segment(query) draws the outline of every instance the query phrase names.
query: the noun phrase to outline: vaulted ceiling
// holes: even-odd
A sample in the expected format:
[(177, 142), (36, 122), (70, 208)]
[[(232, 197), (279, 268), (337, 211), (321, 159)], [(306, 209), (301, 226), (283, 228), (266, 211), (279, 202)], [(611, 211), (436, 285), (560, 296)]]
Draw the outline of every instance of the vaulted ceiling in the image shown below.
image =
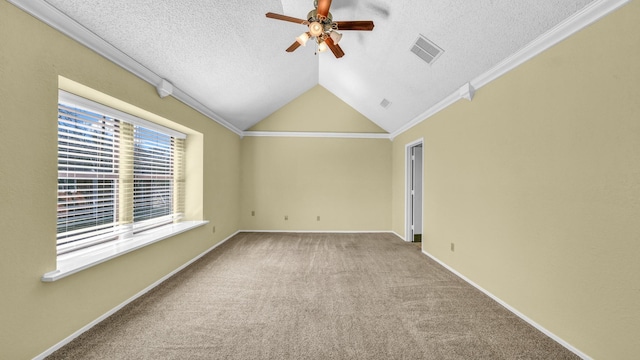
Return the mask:
[[(41, 2), (89, 31), (129, 57), (134, 62), (163, 79), (210, 111), (214, 117), (239, 131), (246, 130), (316, 85), (321, 85), (382, 128), (391, 133), (413, 121), (445, 98), (583, 9), (596, 0), (547, 0), (525, 1), (501, 0), (417, 0), (395, 1), (371, 0), (334, 0), (330, 10), (335, 20), (374, 20), (374, 31), (344, 31), (340, 45), (347, 55), (337, 60), (331, 52), (315, 54), (315, 45), (301, 47), (291, 54), (284, 51), (306, 27), (298, 24), (265, 18), (265, 13), (272, 12), (306, 19), (307, 14), (313, 7), (313, 0), (247, 0), (243, 1), (169, 0), (46, 0)], [(426, 63), (410, 50), (421, 35), (443, 49), (442, 55), (431, 64)], [(332, 111), (319, 103), (308, 112)]]

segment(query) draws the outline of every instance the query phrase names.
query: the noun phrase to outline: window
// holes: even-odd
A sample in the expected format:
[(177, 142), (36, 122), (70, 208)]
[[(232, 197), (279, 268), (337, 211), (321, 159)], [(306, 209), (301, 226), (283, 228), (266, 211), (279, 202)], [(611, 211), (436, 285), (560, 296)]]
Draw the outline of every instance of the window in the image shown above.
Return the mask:
[(176, 222), (181, 218), (184, 211), (184, 141), (186, 135), (77, 96), (61, 91), (58, 106), (58, 191), (57, 214), (57, 251), (59, 255), (114, 240), (123, 240), (150, 229)]

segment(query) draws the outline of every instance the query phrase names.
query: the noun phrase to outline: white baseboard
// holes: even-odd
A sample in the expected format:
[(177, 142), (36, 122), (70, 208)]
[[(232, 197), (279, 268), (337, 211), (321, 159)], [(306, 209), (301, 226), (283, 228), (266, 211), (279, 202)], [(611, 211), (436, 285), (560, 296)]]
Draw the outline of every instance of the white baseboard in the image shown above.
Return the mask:
[(400, 235), (396, 232), (394, 231), (389, 232), (393, 234), (396, 236), (406, 242), (408, 240), (405, 237)]
[(238, 233), (309, 233), (313, 234), (320, 233), (318, 234), (324, 233), (328, 234), (337, 233), (344, 234), (355, 233), (359, 234), (368, 233), (384, 233), (395, 234), (394, 232), (385, 230), (374, 231), (368, 230), (355, 231), (333, 230), (239, 230)]
[(191, 264), (216, 248), (240, 232), (239, 230), (203, 252), (152, 284), (117, 306), (80, 329), (34, 358), (34, 360), (39, 360), (43, 359), (73, 340), (122, 308), (148, 292)]
[(423, 250), (421, 252), (460, 278), (485, 294), (514, 314), (540, 331), (584, 360), (593, 360), (591, 358), (567, 342), (531, 319), (499, 298), (466, 277), (440, 260), (434, 256)]
[[(301, 231), (279, 230), (239, 230), (195, 257), (141, 291), (88, 324), (34, 358), (34, 360), (39, 360), (43, 359), (62, 347), (127, 305), (148, 292), (213, 250), (227, 241), (239, 233), (256, 232), (274, 233), (278, 232), (289, 233), (390, 233), (404, 240), (400, 235), (393, 231)], [(424, 250), (421, 252), (466, 282), (478, 289), (511, 312), (583, 359), (588, 360), (592, 360), (591, 358), (559, 337), (526, 316), (502, 300), (478, 285), (466, 277)]]

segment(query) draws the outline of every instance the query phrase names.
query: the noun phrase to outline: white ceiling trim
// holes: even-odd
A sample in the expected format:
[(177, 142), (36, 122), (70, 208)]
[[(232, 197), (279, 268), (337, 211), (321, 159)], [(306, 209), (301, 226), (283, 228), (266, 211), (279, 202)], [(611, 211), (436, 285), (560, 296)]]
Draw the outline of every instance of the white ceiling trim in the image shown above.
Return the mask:
[[(57, 30), (75, 40), (142, 79), (157, 88), (164, 79), (130, 57), (54, 7), (44, 1), (22, 0), (7, 0), (11, 3)], [(233, 132), (242, 137), (242, 131), (227, 121), (210, 109), (180, 89), (173, 87), (172, 96), (178, 100), (189, 106)]]
[(460, 89), (453, 93), (394, 132), (389, 135), (392, 140), (399, 135), (441, 111), (461, 99), (466, 98), (464, 89), (469, 86), (477, 91), (482, 87), (512, 70), (527, 61), (575, 33), (605, 16), (632, 0), (599, 0), (592, 3), (537, 38), (522, 49), (504, 60), (488, 71), (474, 79)]
[(391, 140), (390, 134), (380, 133), (343, 133), (321, 132), (281, 132), (259, 131), (245, 131), (242, 136), (253, 137), (286, 137), (309, 138), (338, 138), (361, 139), (387, 139)]
[(396, 131), (390, 134), (390, 138), (393, 139), (406, 131), (419, 124), (458, 101), (463, 98), (460, 90), (455, 91), (457, 92), (452, 93), (448, 96), (433, 106), (423, 113), (414, 118), (414, 119), (400, 128)]
[(474, 88), (478, 89), (503, 75), (551, 47), (610, 13), (631, 0), (598, 0), (586, 6), (585, 8), (571, 16), (534, 40), (518, 52), (507, 58), (487, 72), (472, 80), (471, 84)]
[[(631, 0), (596, 0), (582, 10), (567, 19), (485, 73), (468, 82), (458, 90), (416, 117), (390, 135), (383, 134), (392, 140), (397, 136), (463, 98), (472, 99), (472, 94), (468, 89), (478, 89), (501, 76), (545, 50), (625, 4)], [(164, 80), (160, 76), (136, 61), (45, 1), (19, 0), (7, 0), (11, 3), (75, 40), (142, 79), (155, 87), (159, 86)], [(173, 88), (172, 96), (240, 136), (252, 136), (236, 127), (212, 110), (178, 88)], [(306, 133), (288, 133), (288, 136), (307, 136)], [(319, 133), (312, 133), (317, 137)]]

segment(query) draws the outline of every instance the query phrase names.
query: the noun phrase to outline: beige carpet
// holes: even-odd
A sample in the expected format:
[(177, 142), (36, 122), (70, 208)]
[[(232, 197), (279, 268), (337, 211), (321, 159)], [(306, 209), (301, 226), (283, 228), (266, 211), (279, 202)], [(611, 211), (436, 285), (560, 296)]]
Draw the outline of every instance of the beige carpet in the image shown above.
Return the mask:
[(576, 356), (422, 254), (418, 247), (389, 234), (270, 234), (244, 233), (235, 237), (147, 294), (127, 306), (49, 357), (53, 359), (576, 359)]

